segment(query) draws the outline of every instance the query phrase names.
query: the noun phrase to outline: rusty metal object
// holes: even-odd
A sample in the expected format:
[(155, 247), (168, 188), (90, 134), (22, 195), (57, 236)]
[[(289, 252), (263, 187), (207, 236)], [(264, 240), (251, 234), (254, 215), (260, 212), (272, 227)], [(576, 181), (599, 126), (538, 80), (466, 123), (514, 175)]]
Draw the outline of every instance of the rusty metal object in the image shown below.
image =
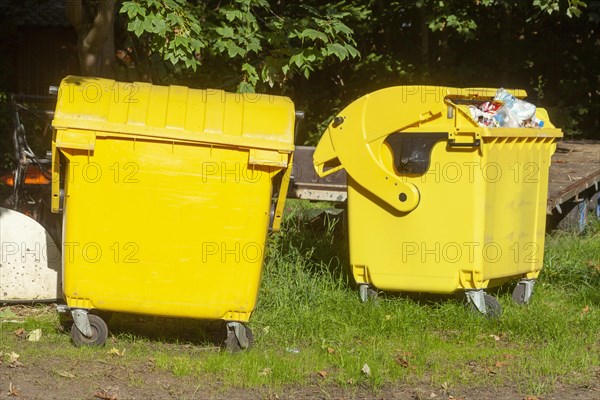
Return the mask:
[(318, 201), (345, 202), (347, 197), (346, 180), (346, 173), (342, 170), (324, 178), (318, 177), (313, 166), (313, 154), (316, 148), (307, 146), (296, 146), (290, 187), (288, 193), (288, 197), (292, 198), (303, 199)]

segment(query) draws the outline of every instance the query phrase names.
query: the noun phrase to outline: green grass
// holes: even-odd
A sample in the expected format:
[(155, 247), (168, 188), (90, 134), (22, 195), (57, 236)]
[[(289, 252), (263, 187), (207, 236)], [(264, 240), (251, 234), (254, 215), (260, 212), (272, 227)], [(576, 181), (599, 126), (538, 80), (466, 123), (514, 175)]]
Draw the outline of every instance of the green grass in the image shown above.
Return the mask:
[[(374, 303), (362, 304), (347, 272), (347, 251), (343, 229), (333, 218), (310, 219), (313, 206), (303, 202), (291, 202), (283, 233), (271, 236), (258, 305), (250, 324), (256, 338), (255, 347), (249, 352), (234, 355), (218, 351), (211, 340), (214, 326), (194, 321), (147, 319), (138, 323), (139, 318), (126, 316), (109, 324), (113, 335), (104, 349), (77, 349), (70, 345), (68, 334), (57, 332), (57, 317), (47, 312), (27, 318), (22, 325), (7, 323), (0, 324), (0, 352), (17, 351), (23, 359), (53, 357), (84, 362), (101, 360), (127, 366), (150, 362), (159, 370), (171, 373), (175, 376), (196, 376), (221, 382), (226, 386), (257, 387), (265, 385), (275, 389), (288, 384), (335, 384), (351, 388), (360, 386), (376, 389), (391, 383), (456, 387), (516, 385), (525, 394), (541, 394), (551, 391), (557, 383), (572, 385), (588, 384), (595, 381), (600, 363), (600, 223), (594, 220), (583, 235), (559, 233), (547, 237), (544, 269), (530, 305), (524, 306), (513, 304), (508, 291), (498, 294), (505, 313), (499, 321), (481, 318), (465, 308), (461, 301), (451, 298), (386, 296)], [(45, 334), (39, 344), (22, 341), (11, 333), (21, 325), (27, 330), (42, 328)], [(126, 352), (121, 356), (107, 353), (113, 347)], [(369, 364), (371, 375), (360, 372), (364, 364)], [(135, 377), (130, 377), (131, 384), (136, 385)]]

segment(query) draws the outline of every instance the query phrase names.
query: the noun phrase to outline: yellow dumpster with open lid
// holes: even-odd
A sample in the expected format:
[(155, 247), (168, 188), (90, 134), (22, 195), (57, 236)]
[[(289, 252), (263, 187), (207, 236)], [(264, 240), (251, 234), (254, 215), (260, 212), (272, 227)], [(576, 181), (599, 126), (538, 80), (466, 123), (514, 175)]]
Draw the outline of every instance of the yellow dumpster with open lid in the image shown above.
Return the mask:
[(63, 263), (64, 297), (74, 320), (72, 334), (75, 344), (103, 344), (107, 335), (107, 325), (92, 310), (204, 319), (221, 319), (227, 321), (227, 346), (233, 350), (248, 348), (252, 342), (252, 333), (245, 325), (255, 307), (261, 277), (267, 231), (279, 229), (292, 163), (295, 111), (289, 98), (266, 95), (225, 93), (219, 90), (197, 90), (179, 86), (157, 86), (146, 83), (120, 83), (111, 80), (70, 76), (62, 80), (54, 118), (52, 204), (53, 212), (64, 212)]
[[(533, 290), (533, 284), (542, 267), (550, 158), (562, 133), (551, 124), (546, 111), (538, 107), (535, 115), (546, 123), (540, 128), (493, 128), (481, 126), (471, 115), (469, 106), (492, 101), (497, 89), (466, 89), (426, 86), (399, 86), (373, 92), (355, 101), (338, 114), (329, 125), (314, 153), (314, 166), (321, 177), (342, 169), (348, 173), (348, 215), (350, 262), (363, 302), (377, 293), (373, 290), (446, 293), (464, 290), (471, 304), (482, 313), (497, 314), (502, 310), (496, 299), (486, 294), (484, 290), (519, 278), (513, 297), (519, 304), (528, 302)], [(517, 99), (526, 96), (524, 90), (511, 91)]]

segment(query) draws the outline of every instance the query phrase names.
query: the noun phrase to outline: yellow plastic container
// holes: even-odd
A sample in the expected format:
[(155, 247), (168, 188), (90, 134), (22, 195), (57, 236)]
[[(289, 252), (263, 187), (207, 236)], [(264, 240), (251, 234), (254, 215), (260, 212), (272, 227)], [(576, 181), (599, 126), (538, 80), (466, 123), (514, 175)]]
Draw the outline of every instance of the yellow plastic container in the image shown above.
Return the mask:
[[(551, 124), (546, 111), (538, 107), (536, 116), (546, 122), (542, 129), (480, 127), (470, 116), (468, 105), (492, 100), (496, 89), (464, 89), (423, 86), (388, 87), (354, 101), (334, 119), (323, 136), (314, 154), (314, 162), (318, 175), (325, 176), (343, 168), (348, 172), (348, 215), (350, 258), (354, 277), (362, 289), (373, 287), (381, 290), (444, 293), (466, 290), (479, 310), (485, 313), (483, 289), (499, 285), (511, 279), (522, 278), (515, 292), (515, 301), (527, 302), (532, 292), (533, 282), (542, 268), (549, 166), (551, 156), (562, 133)], [(527, 94), (521, 90), (511, 90), (517, 98)]]
[[(63, 287), (67, 306), (81, 314), (90, 309), (167, 316), (247, 322), (254, 309), (260, 282), (268, 229), (278, 230), (292, 162), (295, 112), (291, 99), (276, 96), (231, 94), (218, 90), (197, 90), (179, 86), (156, 86), (146, 83), (119, 83), (111, 80), (70, 76), (62, 81), (54, 119), (52, 208), (55, 213), (60, 209), (60, 188), (64, 188)], [(74, 314), (75, 325), (87, 333), (86, 318)], [(83, 344), (100, 344), (84, 334)], [(243, 327), (233, 324), (243, 342)], [(277, 202), (271, 198), (278, 189)], [(281, 186), (274, 188), (274, 179)]]

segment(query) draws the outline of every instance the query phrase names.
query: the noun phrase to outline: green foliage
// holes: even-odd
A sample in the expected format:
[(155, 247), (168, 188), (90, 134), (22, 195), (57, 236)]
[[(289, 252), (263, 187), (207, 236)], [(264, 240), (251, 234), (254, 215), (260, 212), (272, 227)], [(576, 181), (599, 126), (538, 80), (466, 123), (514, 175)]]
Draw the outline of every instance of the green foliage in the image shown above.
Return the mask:
[(122, 3), (121, 14), (137, 57), (136, 64), (142, 78), (157, 83), (175, 83), (198, 87), (213, 87), (242, 92), (267, 92), (290, 96), (298, 108), (308, 113), (296, 143), (316, 144), (328, 121), (347, 104), (366, 93), (388, 86), (406, 84), (461, 86), (521, 87), (528, 91), (530, 101), (548, 109), (553, 122), (569, 135), (595, 135), (600, 129), (600, 105), (593, 96), (600, 88), (596, 73), (600, 66), (600, 43), (594, 38), (600, 27), (600, 1), (560, 0), (483, 0), (464, 2), (437, 0), (402, 1), (398, 0), (341, 0), (328, 4), (314, 0), (299, 2), (279, 2), (264, 0), (193, 1), (189, 0), (127, 0)]
[(197, 14), (193, 12), (196, 8), (185, 0), (168, 0), (164, 1), (152, 0), (145, 1), (125, 1), (120, 12), (127, 14), (129, 20), (127, 29), (139, 38), (146, 33), (148, 37), (147, 45), (153, 52), (157, 52), (174, 65), (181, 63), (195, 71), (199, 63), (195, 56), (197, 52), (206, 47), (206, 43)]
[[(560, 12), (561, 8), (561, 1), (557, 0), (534, 0), (533, 3), (534, 7), (537, 7), (539, 10), (548, 14), (551, 14), (555, 12)], [(574, 16), (578, 17), (582, 14), (582, 9), (587, 7), (586, 3), (580, 0), (568, 0), (566, 9), (565, 14), (570, 18)]]
[(157, 53), (175, 69), (175, 73), (195, 70), (200, 66), (221, 64), (234, 69), (239, 76), (237, 90), (243, 92), (253, 92), (257, 86), (265, 85), (269, 87), (280, 86), (297, 74), (307, 79), (313, 71), (335, 62), (358, 58), (359, 54), (353, 36), (353, 31), (345, 21), (365, 18), (369, 14), (364, 5), (349, 5), (345, 2), (323, 5), (306, 3), (281, 7), (276, 10), (267, 0), (246, 0), (210, 1), (197, 4), (184, 0), (131, 0), (123, 2), (120, 12), (128, 17), (127, 31), (134, 33), (145, 53)]
[[(478, 26), (474, 19), (473, 7), (470, 5), (465, 6), (463, 3), (446, 1), (421, 1), (416, 3), (417, 7), (425, 10), (427, 27), (433, 32), (446, 30), (447, 29), (458, 33), (467, 37), (472, 37)], [(494, 0), (490, 0), (486, 2), (482, 2), (482, 6), (488, 6), (492, 4)]]
[(542, 12), (545, 12), (549, 14), (559, 11), (559, 2), (556, 0), (534, 0), (533, 3), (534, 6), (539, 8)]

